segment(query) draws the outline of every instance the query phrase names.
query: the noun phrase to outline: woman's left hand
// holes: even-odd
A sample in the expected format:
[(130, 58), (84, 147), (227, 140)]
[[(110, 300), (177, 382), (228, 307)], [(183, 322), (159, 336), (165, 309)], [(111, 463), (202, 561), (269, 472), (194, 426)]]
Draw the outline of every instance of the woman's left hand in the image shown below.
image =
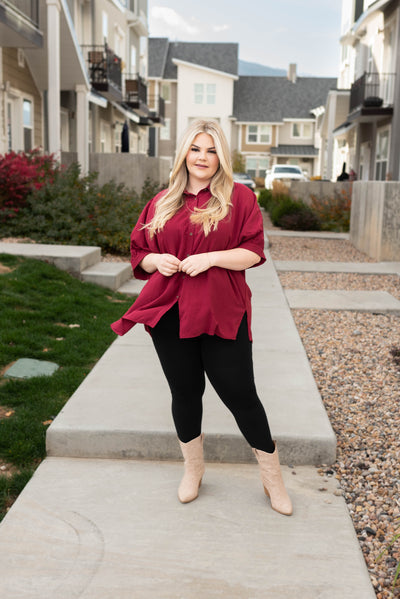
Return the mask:
[(181, 262), (179, 267), (179, 271), (183, 272), (192, 277), (194, 277), (203, 272), (207, 270), (212, 266), (210, 257), (209, 253), (203, 253), (191, 255), (186, 258)]

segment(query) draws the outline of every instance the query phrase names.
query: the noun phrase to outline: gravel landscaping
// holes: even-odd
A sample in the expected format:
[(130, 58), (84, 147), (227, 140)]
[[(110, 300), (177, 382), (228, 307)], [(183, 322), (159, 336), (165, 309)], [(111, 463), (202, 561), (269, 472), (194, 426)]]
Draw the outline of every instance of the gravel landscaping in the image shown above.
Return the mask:
[[(337, 478), (352, 519), (371, 578), (378, 599), (400, 597), (400, 583), (392, 593), (392, 585), (400, 555), (400, 538), (378, 561), (378, 556), (400, 529), (400, 483), (399, 479), (400, 435), (399, 401), (400, 397), (400, 317), (396, 315), (346, 311), (291, 310), (306, 351), (327, 412), (337, 438), (337, 462), (332, 466), (320, 466), (320, 476)], [(278, 274), (283, 288), (308, 289), (383, 290), (400, 299), (400, 278), (396, 275), (373, 275), (284, 272)], [(278, 237), (271, 237), (271, 257), (276, 260), (355, 261), (372, 261), (352, 247), (349, 241)]]

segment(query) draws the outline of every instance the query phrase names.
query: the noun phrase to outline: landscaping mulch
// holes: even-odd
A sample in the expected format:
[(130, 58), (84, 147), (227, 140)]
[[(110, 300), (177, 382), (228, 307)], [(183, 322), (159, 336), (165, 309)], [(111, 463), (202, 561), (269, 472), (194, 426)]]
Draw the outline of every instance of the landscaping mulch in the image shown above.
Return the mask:
[[(335, 476), (340, 484), (371, 578), (378, 599), (400, 597), (400, 581), (392, 591), (392, 586), (400, 556), (400, 538), (379, 558), (380, 554), (400, 530), (400, 488), (399, 473), (400, 451), (400, 315), (345, 311), (305, 310), (291, 310), (306, 351), (330, 421), (337, 437), (337, 460), (333, 466), (320, 466), (320, 475), (326, 477)], [(282, 287), (296, 289), (383, 290), (400, 299), (400, 278), (396, 275), (364, 275), (344, 273), (317, 273), (281, 272), (279, 276)], [(373, 261), (359, 252), (347, 240), (271, 237), (272, 243), (271, 254), (274, 260), (357, 261)]]

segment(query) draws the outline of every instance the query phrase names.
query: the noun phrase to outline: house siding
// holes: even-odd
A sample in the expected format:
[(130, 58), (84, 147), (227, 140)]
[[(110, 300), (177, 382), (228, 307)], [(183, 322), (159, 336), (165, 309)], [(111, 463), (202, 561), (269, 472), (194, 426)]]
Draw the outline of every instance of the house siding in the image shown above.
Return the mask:
[(43, 147), (43, 128), (42, 105), (42, 98), (35, 84), (26, 62), (24, 67), (19, 66), (18, 61), (17, 48), (3, 48), (2, 54), (3, 58), (3, 81), (8, 81), (11, 87), (20, 93), (22, 97), (25, 94), (33, 98), (34, 106), (33, 143), (34, 147)]

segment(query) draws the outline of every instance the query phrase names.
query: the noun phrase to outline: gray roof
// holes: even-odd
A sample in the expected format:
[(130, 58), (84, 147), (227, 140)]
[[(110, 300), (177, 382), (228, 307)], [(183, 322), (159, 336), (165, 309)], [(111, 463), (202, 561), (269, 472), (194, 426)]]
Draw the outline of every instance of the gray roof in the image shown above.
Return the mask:
[(164, 72), (168, 49), (169, 42), (168, 38), (149, 38), (148, 43), (148, 76), (156, 78), (162, 78)]
[(149, 38), (148, 55), (149, 63), (148, 72), (149, 77), (161, 77), (165, 79), (177, 79), (177, 66), (172, 62), (174, 58), (187, 62), (235, 75), (238, 73), (238, 49), (239, 47), (237, 43), (215, 43), (193, 42), (171, 42), (166, 38)]
[(314, 156), (318, 155), (319, 151), (318, 149), (311, 145), (301, 145), (289, 144), (285, 145), (283, 144), (271, 148), (271, 154), (276, 155), (284, 156), (288, 155), (293, 156), (293, 155), (306, 156)]
[(336, 88), (337, 78), (299, 77), (294, 84), (285, 77), (268, 76), (264, 77), (252, 76), (244, 76), (235, 81), (233, 115), (238, 121), (255, 122), (279, 122), (286, 118), (311, 118), (310, 110), (319, 106), (325, 105), (329, 90)]

